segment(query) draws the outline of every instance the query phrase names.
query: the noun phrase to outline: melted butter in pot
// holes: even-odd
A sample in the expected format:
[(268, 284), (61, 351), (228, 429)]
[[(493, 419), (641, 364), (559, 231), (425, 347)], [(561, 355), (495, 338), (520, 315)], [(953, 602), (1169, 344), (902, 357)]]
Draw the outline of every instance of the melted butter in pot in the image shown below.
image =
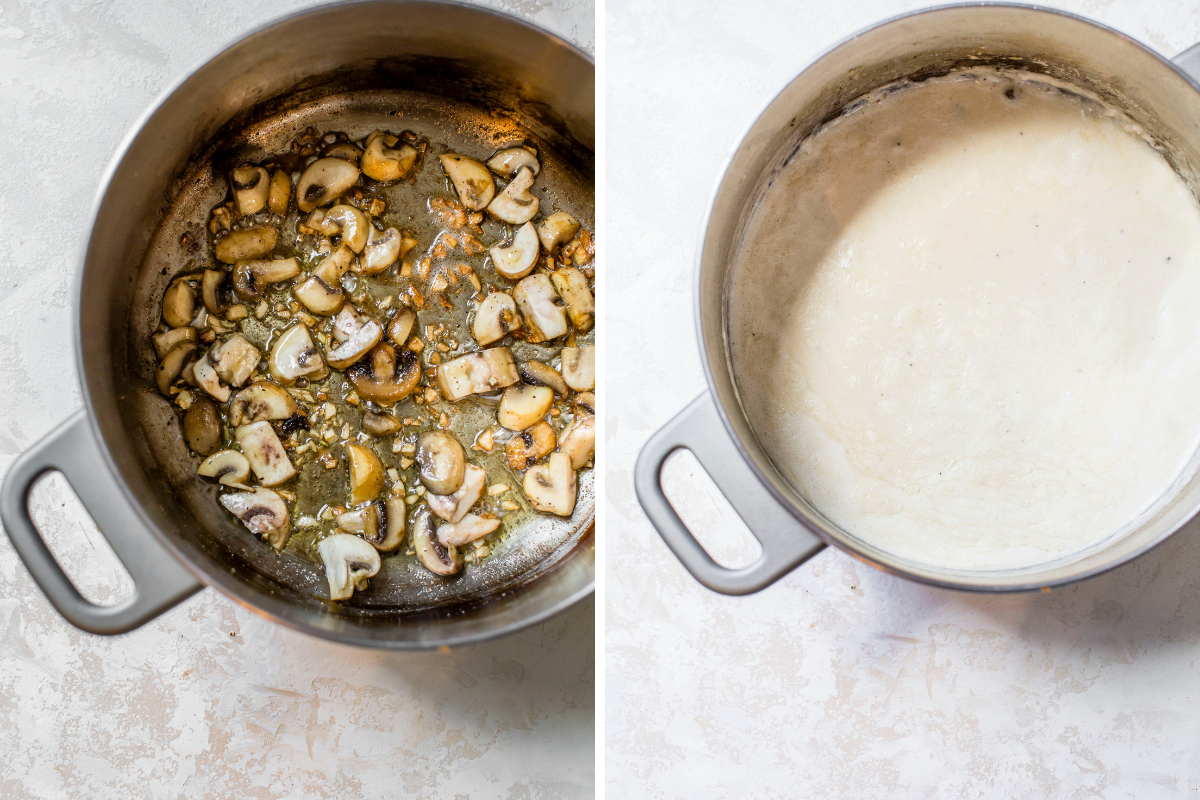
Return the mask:
[(1165, 497), (1187, 470), (1200, 438), (1200, 208), (1185, 184), (1128, 119), (1092, 100), (1062, 90), (1039, 76), (975, 71), (877, 93), (812, 136), (766, 190), (747, 226), (738, 257), (730, 322), (738, 389), (761, 442), (781, 472), (830, 520), (867, 543), (912, 561), (953, 569), (1014, 569), (1054, 560), (1120, 533)]

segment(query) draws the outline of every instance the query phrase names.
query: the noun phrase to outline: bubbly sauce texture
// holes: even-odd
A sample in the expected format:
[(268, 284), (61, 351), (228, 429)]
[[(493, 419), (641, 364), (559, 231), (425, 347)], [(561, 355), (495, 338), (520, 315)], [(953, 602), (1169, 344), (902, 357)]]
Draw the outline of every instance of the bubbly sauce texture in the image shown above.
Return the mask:
[(738, 252), (730, 314), (731, 343), (739, 393), (763, 446), (783, 475), (831, 521), (865, 542), (905, 559), (947, 569), (984, 570), (1026, 567), (1064, 557), (1129, 529), (1187, 476), (1200, 439), (1200, 208), (1184, 183), (1128, 119), (1092, 100), (1064, 92), (1038, 76), (975, 70), (880, 92), (812, 135), (759, 199)]

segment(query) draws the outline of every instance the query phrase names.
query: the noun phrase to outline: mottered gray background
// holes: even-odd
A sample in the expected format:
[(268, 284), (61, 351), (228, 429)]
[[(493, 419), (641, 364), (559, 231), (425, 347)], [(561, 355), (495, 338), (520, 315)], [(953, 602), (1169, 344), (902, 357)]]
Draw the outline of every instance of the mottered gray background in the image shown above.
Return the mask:
[[(82, 633), (65, 623), (42, 597), (5, 538), (0, 536), (0, 798), (327, 798), (392, 797), (487, 798), (586, 798), (594, 795), (594, 603), (589, 601), (542, 625), (500, 641), (443, 654), (387, 655), (326, 643), (267, 622), (208, 589), (132, 634), (107, 639)], [(275, 0), (247, 3), (232, 0), (91, 2), (0, 0), (0, 174), (7, 189), (0, 196), (0, 299), (0, 470), (80, 405), (72, 348), (74, 272), (97, 183), (126, 131), (162, 90), (247, 29), (313, 3)], [(87, 597), (107, 602), (129, 594), (129, 580), (60, 478), (42, 483), (32, 505), (56, 552)], [(593, 50), (596, 37), (592, 0), (492, 0), (486, 4), (523, 17)]]

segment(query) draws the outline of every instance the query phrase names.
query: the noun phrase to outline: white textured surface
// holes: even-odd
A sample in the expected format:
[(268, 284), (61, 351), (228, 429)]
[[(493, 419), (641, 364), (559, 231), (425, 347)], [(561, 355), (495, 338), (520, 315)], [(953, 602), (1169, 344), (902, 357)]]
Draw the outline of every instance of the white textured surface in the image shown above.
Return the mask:
[[(543, 625), (504, 640), (445, 654), (390, 656), (321, 642), (265, 621), (209, 589), (133, 634), (107, 639), (78, 632), (60, 619), (38, 591), (5, 538), (0, 536), (0, 798), (339, 798), (417, 796), (456, 798), (580, 798), (594, 795), (594, 604), (589, 601)], [(0, 470), (80, 404), (71, 343), (73, 272), (98, 179), (126, 130), (161, 90), (242, 31), (311, 2), (135, 2), (94, 4), (0, 0), (0, 171), (11, 191), (0, 193), (0, 218), (26, 220), (0, 230), (0, 399)], [(109, 555), (95, 528), (54, 479), (37, 490), (33, 505), (57, 552), (88, 597), (110, 601), (128, 592), (127, 579)], [(516, 13), (593, 49), (595, 27), (591, 0), (498, 0), (487, 4)]]
[[(721, 597), (698, 586), (673, 559), (639, 509), (631, 485), (632, 460), (644, 440), (704, 387), (691, 319), (694, 242), (720, 165), (756, 112), (814, 55), (862, 26), (925, 3), (860, 0), (805, 5), (779, 0), (746, 3), (610, 0), (606, 8), (608, 198), (607, 350), (637, 369), (612, 370), (607, 384), (606, 631), (606, 779), (611, 797), (1030, 798), (1162, 798), (1187, 796), (1200, 789), (1200, 528), (1194, 523), (1156, 551), (1104, 577), (1048, 594), (989, 598), (930, 589), (882, 574), (828, 549), (758, 596)], [(1116, 27), (1171, 56), (1200, 39), (1200, 9), (1190, 2), (1052, 2)], [(739, 524), (682, 481), (683, 461), (674, 467), (675, 496), (718, 529)], [(731, 558), (739, 548), (723, 546), (720, 558)]]

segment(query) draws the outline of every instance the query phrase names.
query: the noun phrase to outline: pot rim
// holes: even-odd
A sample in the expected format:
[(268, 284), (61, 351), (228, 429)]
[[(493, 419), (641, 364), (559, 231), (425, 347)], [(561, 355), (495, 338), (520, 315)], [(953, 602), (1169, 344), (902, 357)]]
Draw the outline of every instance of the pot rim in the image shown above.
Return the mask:
[[(713, 213), (730, 169), (742, 146), (769, 110), (792, 84), (823, 59), (867, 33), (913, 17), (972, 8), (1006, 8), (1048, 14), (1084, 23), (1131, 44), (1180, 76), (1200, 95), (1200, 83), (1174, 62), (1135, 38), (1090, 18), (1070, 12), (1029, 3), (982, 0), (969, 2), (938, 4), (894, 15), (861, 28), (819, 51), (777, 89), (744, 129), (722, 163), (709, 195), (704, 220), (700, 227), (693, 274), (693, 310), (696, 334), (706, 386), (727, 436), (755, 477), (781, 506), (807, 530), (827, 544), (878, 570), (926, 585), (966, 592), (985, 594), (1009, 594), (1069, 586), (1112, 570), (1143, 555), (1172, 536), (1196, 515), (1196, 508), (1174, 526), (1156, 538), (1103, 564), (1049, 581), (1029, 581), (1004, 585), (960, 580), (910, 569), (898, 560), (890, 562), (858, 550), (847, 542), (831, 537), (804, 512), (783, 495), (749, 454), (749, 450), (735, 429), (717, 387), (710, 353), (705, 345), (702, 282), (705, 247)], [(720, 326), (723, 341), (725, 320), (722, 316), (714, 323)]]
[[(478, 644), (512, 634), (558, 615), (595, 592), (595, 576), (571, 593), (538, 612), (500, 626), (481, 631), (418, 641), (361, 638), (350, 633), (313, 626), (269, 612), (239, 596), (196, 564), (146, 515), (114, 461), (97, 420), (94, 405), (85, 376), (88, 371), (83, 357), (82, 336), (83, 284), (94, 230), (106, 196), (117, 171), (126, 158), (131, 147), (148, 123), (180, 88), (205, 67), (245, 41), (285, 22), (337, 8), (388, 2), (397, 4), (455, 8), (513, 23), (568, 49), (594, 67), (595, 59), (591, 54), (557, 34), (523, 19), (492, 8), (456, 0), (335, 0), (273, 17), (225, 41), (168, 84), (136, 119), (117, 146), (98, 182), (82, 238), (74, 282), (74, 341), (76, 370), (87, 420), (101, 458), (121, 493), (122, 499), (167, 552), (205, 586), (214, 588), (237, 605), (290, 629), (331, 641), (370, 649), (392, 651), (418, 651)], [(589, 519), (582, 522), (584, 541), (595, 529), (595, 509)], [(531, 581), (536, 582), (554, 571), (553, 567)], [(511, 590), (519, 593), (524, 586)]]

